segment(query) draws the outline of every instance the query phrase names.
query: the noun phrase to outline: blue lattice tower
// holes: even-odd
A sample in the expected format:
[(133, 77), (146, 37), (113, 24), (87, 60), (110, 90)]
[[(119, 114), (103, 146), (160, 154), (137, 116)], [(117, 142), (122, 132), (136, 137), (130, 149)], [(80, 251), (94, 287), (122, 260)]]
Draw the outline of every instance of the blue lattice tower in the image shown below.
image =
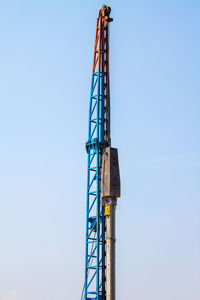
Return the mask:
[(108, 30), (109, 22), (113, 20), (109, 17), (111, 10), (108, 6), (103, 6), (100, 11), (97, 20), (94, 52), (93, 65), (93, 71), (91, 85), (89, 112), (89, 122), (88, 139), (86, 146), (88, 157), (87, 182), (87, 194), (86, 217), (86, 238), (85, 261), (85, 278), (84, 299), (87, 300), (92, 299), (105, 300), (106, 296), (105, 283), (106, 279), (105, 272), (105, 230), (104, 207), (102, 204), (101, 193), (101, 182), (102, 160), (102, 155), (105, 147), (110, 146), (110, 104), (109, 81), (109, 58), (108, 35)]

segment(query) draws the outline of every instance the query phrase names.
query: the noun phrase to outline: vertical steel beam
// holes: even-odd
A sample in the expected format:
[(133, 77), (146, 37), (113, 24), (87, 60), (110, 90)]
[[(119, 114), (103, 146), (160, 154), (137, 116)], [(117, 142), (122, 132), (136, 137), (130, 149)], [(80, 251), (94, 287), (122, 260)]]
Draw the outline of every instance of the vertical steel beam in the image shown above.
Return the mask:
[(115, 273), (115, 245), (116, 241), (115, 232), (115, 214), (117, 202), (117, 198), (108, 198), (110, 199), (106, 199), (106, 206), (107, 212), (105, 213), (106, 231), (106, 300), (115, 300), (116, 295), (115, 288), (116, 290)]

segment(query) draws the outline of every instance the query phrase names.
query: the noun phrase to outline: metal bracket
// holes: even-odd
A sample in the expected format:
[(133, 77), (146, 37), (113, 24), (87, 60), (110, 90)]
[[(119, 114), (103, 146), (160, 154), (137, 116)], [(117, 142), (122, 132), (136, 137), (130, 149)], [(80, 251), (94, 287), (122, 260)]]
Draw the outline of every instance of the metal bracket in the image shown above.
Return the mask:
[(106, 205), (105, 208), (104, 212), (104, 216), (110, 216), (111, 212), (111, 210), (110, 205)]

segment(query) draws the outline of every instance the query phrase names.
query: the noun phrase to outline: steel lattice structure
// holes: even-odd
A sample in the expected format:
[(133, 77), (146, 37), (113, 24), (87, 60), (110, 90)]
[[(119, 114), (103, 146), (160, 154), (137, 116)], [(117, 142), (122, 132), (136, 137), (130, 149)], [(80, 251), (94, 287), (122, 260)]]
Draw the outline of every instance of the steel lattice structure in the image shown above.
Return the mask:
[(105, 147), (110, 146), (110, 103), (109, 80), (109, 45), (108, 32), (109, 22), (113, 20), (110, 17), (111, 8), (107, 6), (103, 6), (99, 12), (99, 15), (97, 19), (93, 62), (93, 66), (89, 110), (89, 122), (88, 139), (86, 146), (88, 157), (87, 182), (87, 194), (86, 217), (86, 238), (85, 261), (85, 278), (84, 299), (89, 300), (93, 299), (102, 300), (106, 300), (105, 280), (106, 282), (105, 269), (105, 258), (106, 254), (105, 247), (105, 231), (104, 206), (102, 205), (101, 192), (101, 181), (102, 159), (102, 154)]

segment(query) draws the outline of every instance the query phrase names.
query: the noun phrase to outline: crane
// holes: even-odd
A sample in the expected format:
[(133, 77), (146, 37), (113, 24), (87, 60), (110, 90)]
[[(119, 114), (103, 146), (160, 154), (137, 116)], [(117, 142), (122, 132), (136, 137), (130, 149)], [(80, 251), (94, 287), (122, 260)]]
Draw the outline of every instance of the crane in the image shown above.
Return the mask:
[(110, 123), (110, 97), (109, 74), (109, 24), (114, 20), (110, 17), (111, 7), (104, 5), (100, 10), (96, 23), (96, 29), (94, 50), (89, 109), (89, 115), (88, 138), (86, 145), (88, 159), (87, 164), (87, 193), (86, 216), (86, 231), (85, 254), (85, 277), (83, 295), (83, 300), (115, 300), (115, 211), (117, 203), (117, 199), (120, 195), (120, 180), (117, 148), (111, 148)]

